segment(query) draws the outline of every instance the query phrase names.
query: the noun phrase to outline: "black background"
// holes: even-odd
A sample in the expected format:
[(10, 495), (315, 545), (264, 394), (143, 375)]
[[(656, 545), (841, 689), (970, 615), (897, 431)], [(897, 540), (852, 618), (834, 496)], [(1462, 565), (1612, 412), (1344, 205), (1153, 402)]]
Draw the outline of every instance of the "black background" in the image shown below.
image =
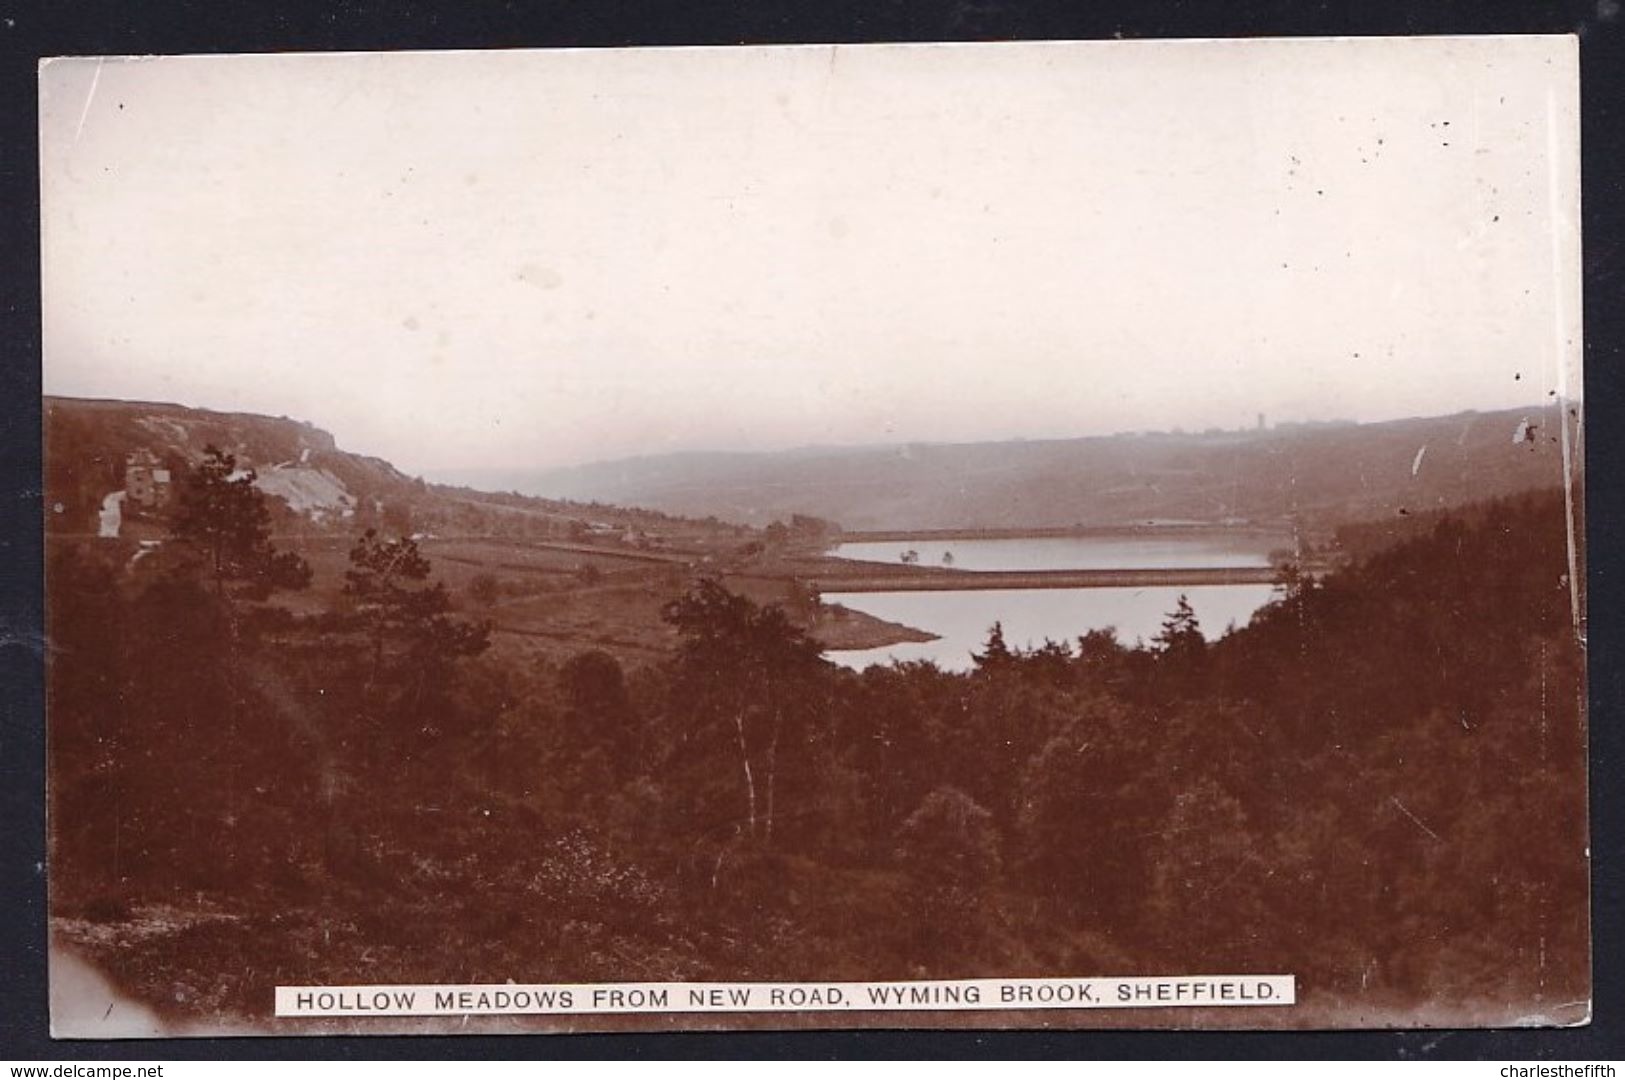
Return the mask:
[[(0, 905), (0, 1059), (392, 1058), (997, 1057), (1204, 1058), (1476, 1058), (1578, 1060), (1623, 1057), (1622, 844), (1616, 775), (1621, 762), (1618, 716), (1625, 697), (1625, 660), (1620, 650), (1625, 566), (1610, 540), (1625, 534), (1621, 493), (1621, 323), (1625, 316), (1625, 166), (1621, 153), (1625, 84), (1625, 14), (1620, 1), (1484, 3), (1381, 0), (1343, 4), (1273, 0), (1036, 2), (874, 0), (689, 2), (586, 0), (571, 2), (240, 3), (233, 0), (140, 0), (30, 4), (0, 0), (0, 518)], [(1581, 40), (1587, 503), (1589, 575), (1595, 1018), (1589, 1027), (1566, 1030), (1317, 1033), (875, 1032), (182, 1040), (50, 1041), (45, 984), (44, 772), (41, 470), (36, 71), (38, 57), (64, 55), (1059, 39), (1449, 34), (1575, 33)]]

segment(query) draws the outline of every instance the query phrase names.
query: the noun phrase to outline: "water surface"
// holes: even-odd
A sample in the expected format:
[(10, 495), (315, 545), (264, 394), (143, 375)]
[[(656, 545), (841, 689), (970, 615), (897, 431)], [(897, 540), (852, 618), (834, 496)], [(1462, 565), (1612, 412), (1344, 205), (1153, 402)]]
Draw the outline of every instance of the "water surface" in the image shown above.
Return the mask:
[(840, 544), (831, 554), (846, 559), (900, 565), (906, 553), (913, 551), (920, 566), (945, 566), (972, 571), (1006, 570), (1023, 571), (1090, 569), (1124, 569), (1269, 566), (1269, 551), (1286, 544), (1281, 539), (1251, 534), (1210, 533), (1169, 537), (1117, 536), (1068, 536), (1000, 539), (953, 539), (865, 541)]
[(1242, 626), (1270, 599), (1274, 589), (1266, 584), (1225, 586), (949, 591), (825, 594), (823, 600), (940, 635), (936, 641), (892, 645), (875, 649), (829, 651), (828, 659), (854, 669), (893, 661), (930, 660), (945, 670), (965, 671), (973, 666), (972, 654), (982, 650), (993, 622), (1001, 622), (1006, 644), (1013, 648), (1037, 647), (1049, 639), (1075, 645), (1078, 637), (1091, 630), (1112, 629), (1125, 645), (1151, 641), (1183, 593), (1187, 597), (1206, 637), (1212, 641), (1233, 626)]
[[(823, 600), (939, 635), (936, 641), (828, 653), (829, 659), (854, 669), (893, 661), (930, 660), (946, 670), (968, 670), (996, 621), (1002, 624), (1006, 643), (1013, 648), (1036, 647), (1049, 640), (1072, 644), (1090, 630), (1112, 629), (1125, 646), (1152, 640), (1183, 594), (1188, 598), (1205, 635), (1211, 640), (1246, 621), (1273, 596), (1269, 585), (1212, 585), (1052, 589), (1028, 589), (859, 593), (825, 592)], [(1028, 538), (871, 541), (842, 544), (833, 552), (837, 557), (899, 565), (905, 552), (914, 552), (920, 566), (949, 566), (962, 571), (1187, 568), (1268, 566), (1270, 550), (1285, 544), (1281, 539), (1249, 533), (1206, 533), (1175, 536), (1072, 536)]]

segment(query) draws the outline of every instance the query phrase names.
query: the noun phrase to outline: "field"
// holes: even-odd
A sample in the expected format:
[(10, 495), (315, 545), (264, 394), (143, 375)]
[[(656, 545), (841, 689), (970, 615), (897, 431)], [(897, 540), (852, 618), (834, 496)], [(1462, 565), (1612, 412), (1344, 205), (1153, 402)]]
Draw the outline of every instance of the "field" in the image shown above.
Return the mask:
[[(715, 542), (655, 553), (599, 544), (540, 543), (477, 537), (420, 538), (419, 547), (450, 594), (460, 615), (491, 621), (493, 648), (501, 654), (559, 663), (584, 650), (603, 650), (629, 668), (655, 662), (674, 648), (678, 635), (661, 617), (661, 607), (682, 595), (696, 576), (713, 576), (757, 603), (785, 605), (795, 619), (828, 647), (863, 649), (929, 636), (839, 606), (811, 604), (795, 584), (802, 571), (841, 564), (841, 560), (764, 560), (756, 553), (740, 557)], [(278, 537), (276, 542), (306, 559), (315, 575), (310, 589), (286, 596), (285, 606), (305, 615), (326, 609), (342, 594), (351, 541), (343, 536), (306, 534)]]

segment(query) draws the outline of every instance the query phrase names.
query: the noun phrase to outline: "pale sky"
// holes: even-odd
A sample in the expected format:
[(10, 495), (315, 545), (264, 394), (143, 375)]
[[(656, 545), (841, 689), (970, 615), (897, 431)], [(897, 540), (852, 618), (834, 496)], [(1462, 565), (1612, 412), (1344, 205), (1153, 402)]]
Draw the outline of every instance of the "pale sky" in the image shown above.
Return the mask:
[(1255, 417), (1375, 419), (1523, 405), (1579, 390), (1577, 60), (1571, 37), (471, 52), (54, 60), (41, 68), (45, 392), (156, 400), (309, 419), (351, 450), (384, 456), (408, 471), (558, 465), (674, 450), (1075, 436), (1123, 430), (1252, 426)]

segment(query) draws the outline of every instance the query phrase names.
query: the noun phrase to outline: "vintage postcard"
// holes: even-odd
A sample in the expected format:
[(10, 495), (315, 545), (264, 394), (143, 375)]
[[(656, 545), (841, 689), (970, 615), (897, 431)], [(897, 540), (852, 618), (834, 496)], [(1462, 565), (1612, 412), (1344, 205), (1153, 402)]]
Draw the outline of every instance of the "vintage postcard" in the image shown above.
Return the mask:
[(899, 1026), (1261, 1028), (1578, 1025), (1590, 1018), (1577, 42), (1565, 36), (55, 58), (40, 65), (52, 1012), (57, 1036), (392, 1033)]

